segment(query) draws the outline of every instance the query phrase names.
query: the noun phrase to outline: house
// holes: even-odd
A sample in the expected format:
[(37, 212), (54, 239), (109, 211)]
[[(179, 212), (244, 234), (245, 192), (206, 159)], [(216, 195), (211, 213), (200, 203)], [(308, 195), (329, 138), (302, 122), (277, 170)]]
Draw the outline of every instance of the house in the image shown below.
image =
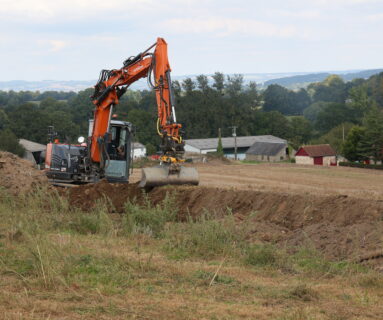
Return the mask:
[[(235, 158), (235, 143), (237, 146), (237, 158), (241, 160), (245, 159), (247, 150), (256, 142), (265, 142), (286, 143), (286, 140), (270, 135), (263, 135), (261, 136), (248, 136), (236, 137), (236, 139), (233, 137), (224, 137), (221, 139), (224, 153), (225, 157), (230, 158)], [(218, 143), (218, 138), (208, 138), (206, 139), (189, 139), (185, 140), (185, 152), (189, 153), (200, 154), (205, 154), (215, 152), (217, 151)]]
[(142, 144), (138, 142), (134, 142), (132, 143), (133, 151), (133, 159), (144, 157), (146, 156), (146, 147)]
[(317, 165), (326, 165), (324, 166), (336, 165), (337, 161), (336, 156), (336, 151), (328, 144), (324, 144), (320, 145), (313, 145), (303, 146), (296, 152), (295, 157), (296, 164)]
[(272, 162), (281, 161), (289, 159), (289, 150), (287, 142), (283, 143), (277, 142), (264, 141), (260, 141), (255, 143), (246, 151), (246, 160), (263, 161), (267, 161)]
[(46, 145), (41, 144), (31, 141), (24, 139), (19, 139), (19, 144), (24, 147), (25, 151), (23, 158), (30, 161), (35, 165), (39, 165), (41, 161), (40, 158), (41, 153), (46, 150)]

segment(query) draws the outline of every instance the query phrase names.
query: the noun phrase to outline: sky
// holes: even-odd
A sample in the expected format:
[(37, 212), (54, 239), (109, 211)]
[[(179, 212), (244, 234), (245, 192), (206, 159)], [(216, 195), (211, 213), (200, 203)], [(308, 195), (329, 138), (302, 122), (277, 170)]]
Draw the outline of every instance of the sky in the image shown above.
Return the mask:
[(0, 81), (16, 80), (86, 80), (97, 79), (100, 69), (120, 68), (127, 57), (138, 54), (155, 42), (157, 37), (164, 37), (168, 44), (170, 64), (174, 75), (212, 74), (216, 71), (227, 73), (268, 73), (366, 69), (383, 68), (383, 43), (382, 39), (383, 21), (383, 0), (232, 0), (65, 0), (0, 0)]

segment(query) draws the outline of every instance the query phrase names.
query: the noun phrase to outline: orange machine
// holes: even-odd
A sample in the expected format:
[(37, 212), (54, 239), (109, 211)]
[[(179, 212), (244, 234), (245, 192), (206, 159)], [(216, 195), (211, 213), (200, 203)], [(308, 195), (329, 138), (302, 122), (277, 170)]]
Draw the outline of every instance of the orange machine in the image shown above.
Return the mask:
[[(113, 109), (118, 103), (120, 98), (126, 91), (129, 85), (143, 77), (148, 77), (148, 83), (155, 90), (158, 114), (157, 130), (162, 140), (161, 146), (162, 154), (160, 158), (161, 162), (160, 167), (143, 169), (141, 187), (169, 184), (198, 184), (198, 172), (193, 168), (186, 168), (182, 166), (184, 150), (184, 143), (180, 134), (181, 124), (177, 123), (176, 118), (170, 73), (171, 71), (168, 59), (167, 44), (164, 39), (158, 37), (157, 42), (141, 53), (124, 61), (122, 68), (113, 70), (102, 70), (94, 92), (91, 98), (95, 107), (92, 133), (89, 139), (88, 156), (94, 170), (98, 171), (101, 178), (107, 163), (107, 144), (110, 139), (109, 133)], [(150, 51), (154, 48), (154, 52)]]

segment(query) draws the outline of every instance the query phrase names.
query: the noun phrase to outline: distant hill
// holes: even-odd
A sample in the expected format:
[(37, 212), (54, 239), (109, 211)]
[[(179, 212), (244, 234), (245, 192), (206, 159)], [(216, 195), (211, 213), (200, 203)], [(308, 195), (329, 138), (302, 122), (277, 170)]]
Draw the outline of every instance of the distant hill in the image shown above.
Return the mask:
[[(264, 88), (271, 84), (278, 84), (286, 87), (290, 89), (302, 88), (313, 82), (322, 81), (331, 74), (339, 74), (346, 82), (358, 78), (367, 78), (378, 73), (383, 72), (383, 69), (375, 69), (373, 70), (360, 70), (338, 71), (331, 71), (318, 73), (302, 72), (278, 73), (253, 73), (243, 74), (245, 84), (247, 84), (251, 81), (255, 82), (262, 88)], [(57, 80), (29, 81), (18, 80), (13, 80), (9, 81), (0, 81), (0, 90), (7, 91), (11, 90), (18, 91), (38, 91), (42, 92), (49, 91), (72, 91), (77, 92), (92, 87), (96, 84), (97, 80), (91, 80), (87, 81), (83, 80), (69, 80), (71, 81)], [(136, 90), (141, 90), (148, 89), (146, 79), (141, 79), (130, 86), (131, 89)], [(173, 80), (181, 81), (189, 77), (194, 80), (198, 75), (183, 75), (181, 76), (172, 76)], [(211, 76), (209, 81), (212, 81)]]
[(346, 81), (350, 81), (354, 79), (361, 78), (366, 79), (377, 73), (383, 72), (383, 69), (373, 69), (371, 70), (366, 70), (351, 72), (333, 72), (315, 73), (307, 74), (285, 77), (269, 80), (264, 82), (263, 86), (266, 87), (272, 84), (276, 84), (292, 89), (300, 88), (305, 87), (311, 83), (316, 82), (320, 82), (326, 79), (330, 74), (336, 74), (343, 78)]

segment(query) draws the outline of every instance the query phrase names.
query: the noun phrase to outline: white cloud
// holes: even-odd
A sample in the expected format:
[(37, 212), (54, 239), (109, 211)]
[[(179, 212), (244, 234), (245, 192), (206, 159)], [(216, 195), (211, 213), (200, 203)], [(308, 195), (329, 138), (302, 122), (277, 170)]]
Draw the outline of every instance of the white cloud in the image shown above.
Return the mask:
[(117, 13), (128, 8), (132, 12), (141, 9), (145, 9), (153, 5), (154, 0), (109, 0), (105, 1), (99, 0), (0, 0), (0, 17), (3, 19), (12, 19), (17, 18), (30, 19), (42, 21), (57, 18), (62, 18), (69, 19), (79, 17), (85, 17), (97, 14), (99, 15), (106, 14), (112, 11)]
[(383, 21), (383, 13), (378, 13), (380, 14), (376, 14), (368, 15), (366, 18), (367, 20), (373, 22)]
[(356, 5), (361, 4), (378, 3), (382, 1), (380, 0), (312, 0), (313, 2), (313, 3), (321, 5), (329, 5), (327, 6), (336, 5)]
[(205, 19), (201, 18), (195, 19), (189, 18), (181, 19), (183, 18), (170, 19), (161, 23), (162, 27), (167, 28), (169, 32), (178, 33), (213, 33), (219, 36), (225, 36), (238, 34), (241, 35), (252, 35), (264, 37), (276, 37), (287, 38), (295, 36), (299, 36), (299, 34), (295, 27), (291, 26), (281, 26), (274, 24), (256, 20), (246, 19), (238, 19), (226, 18), (210, 17)]
[(66, 47), (68, 46), (68, 42), (61, 40), (50, 40), (49, 43), (51, 47), (50, 50), (52, 52), (56, 52), (60, 51)]
[(293, 18), (306, 19), (313, 19), (320, 18), (321, 16), (321, 12), (317, 10), (313, 10), (295, 11), (289, 11), (285, 10), (287, 11), (278, 11), (272, 12), (273, 14), (285, 17)]

